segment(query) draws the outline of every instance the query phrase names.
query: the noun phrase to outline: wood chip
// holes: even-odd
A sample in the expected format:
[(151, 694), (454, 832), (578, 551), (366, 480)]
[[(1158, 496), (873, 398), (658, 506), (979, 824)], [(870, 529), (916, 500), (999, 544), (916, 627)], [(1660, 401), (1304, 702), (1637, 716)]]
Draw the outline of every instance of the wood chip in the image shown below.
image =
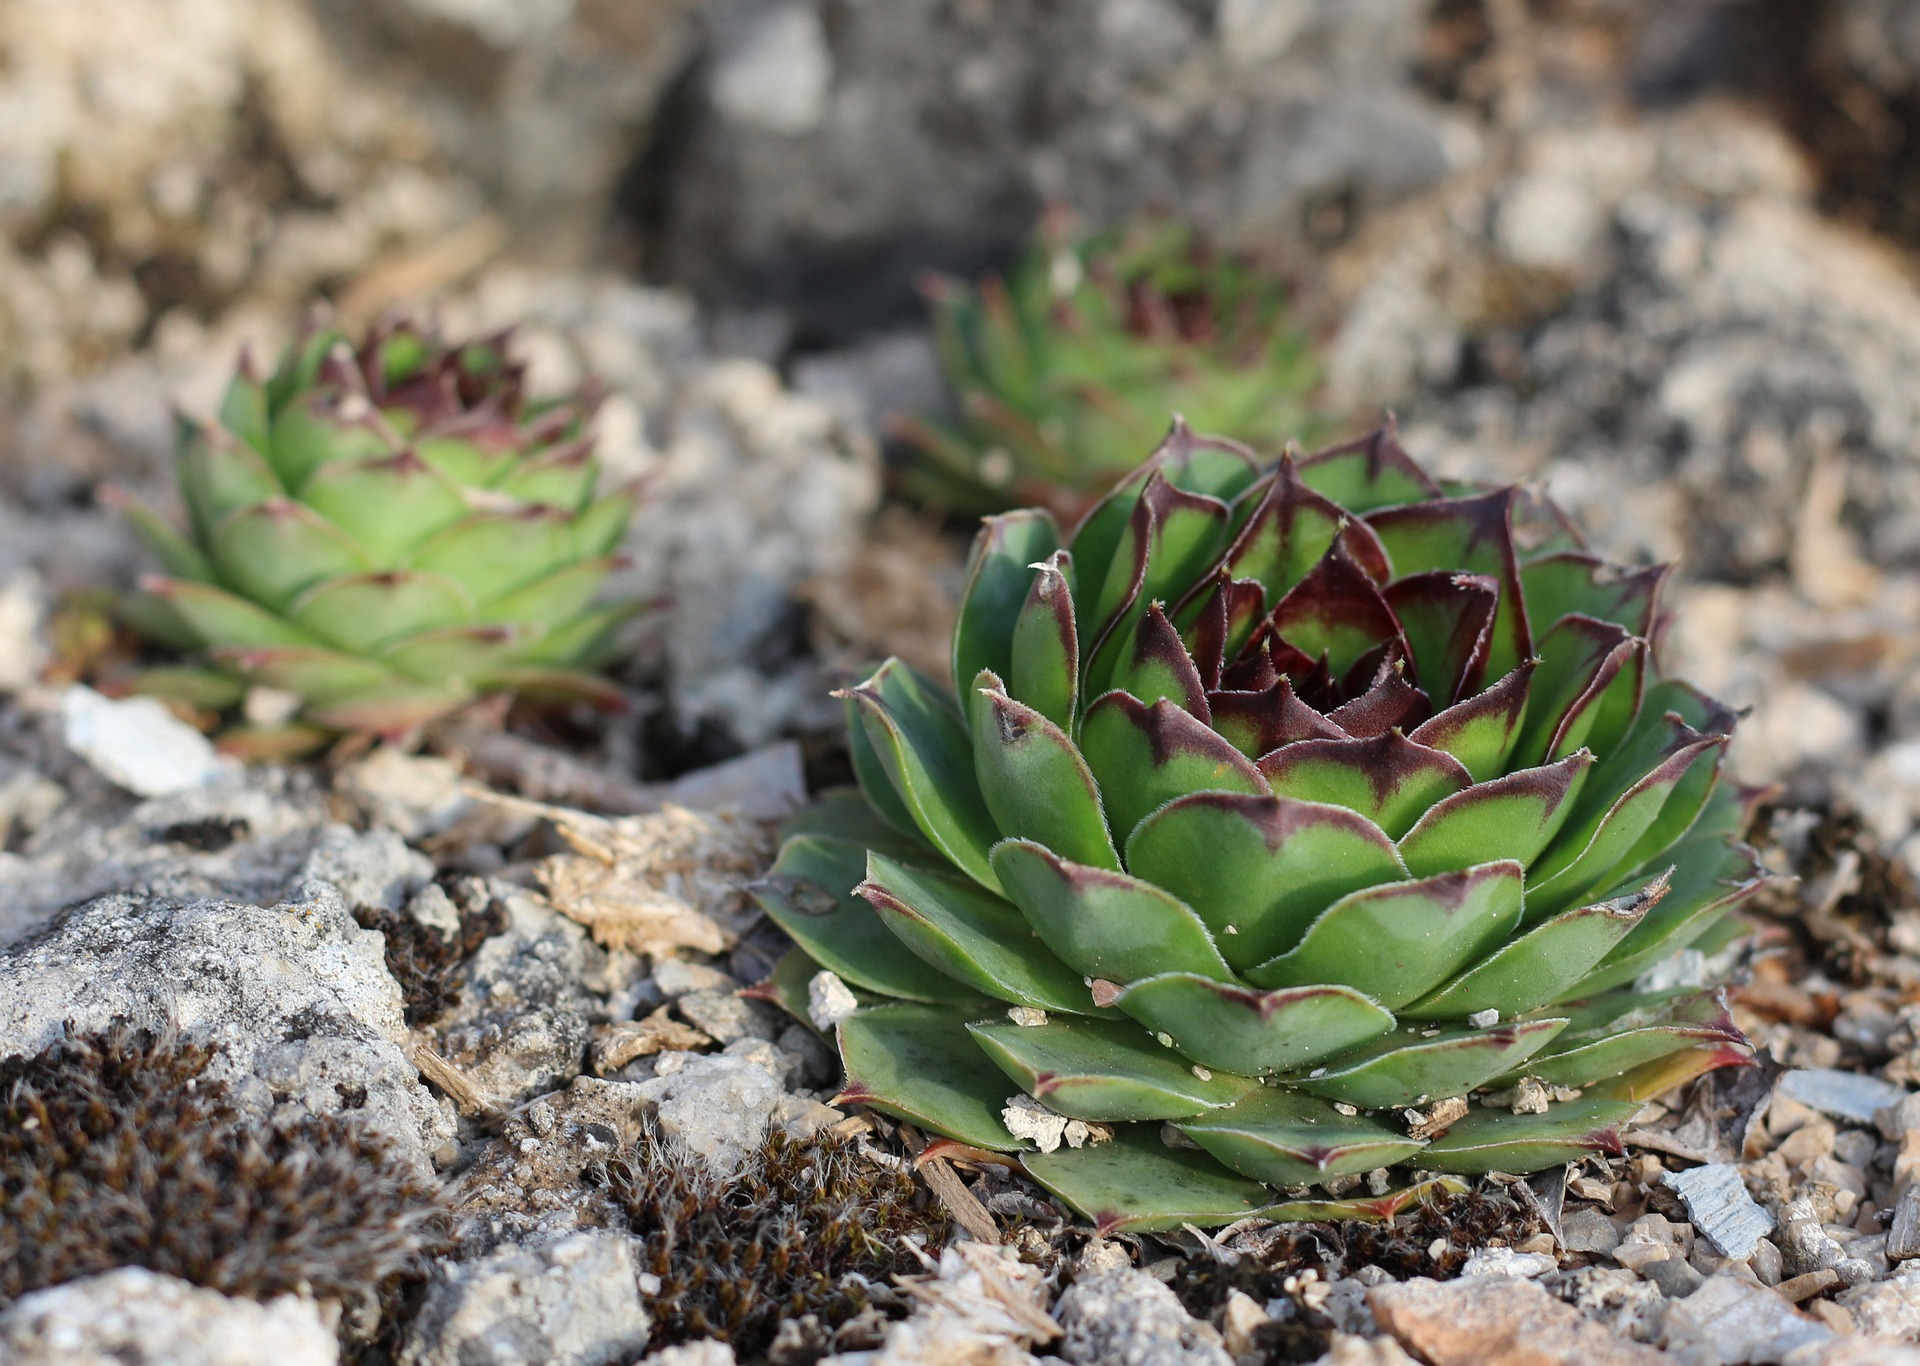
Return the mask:
[(1842, 1279), (1837, 1271), (1831, 1268), (1822, 1268), (1779, 1283), (1774, 1290), (1791, 1303), (1799, 1304), (1840, 1284)]
[(412, 1060), (424, 1079), (449, 1097), (460, 1114), (469, 1118), (491, 1118), (499, 1114), (499, 1106), (458, 1069), (430, 1048), (423, 1045), (413, 1051)]
[(953, 1219), (972, 1237), (979, 1242), (997, 1244), (1001, 1241), (999, 1230), (990, 1213), (964, 1183), (948, 1162), (939, 1157), (930, 1157), (920, 1164), (918, 1169), (930, 1188)]
[(691, 1050), (711, 1046), (716, 1041), (700, 1030), (670, 1017), (669, 1007), (662, 1006), (644, 1019), (597, 1026), (589, 1050), (589, 1062), (596, 1076), (604, 1076), (617, 1071), (636, 1059), (671, 1050)]

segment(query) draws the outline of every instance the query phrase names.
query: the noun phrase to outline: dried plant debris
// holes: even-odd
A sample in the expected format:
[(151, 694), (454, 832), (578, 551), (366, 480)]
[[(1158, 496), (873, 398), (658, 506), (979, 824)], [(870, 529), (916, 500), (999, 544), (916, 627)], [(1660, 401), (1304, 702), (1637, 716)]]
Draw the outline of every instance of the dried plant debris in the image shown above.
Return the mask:
[(751, 919), (738, 884), (763, 870), (772, 857), (773, 839), (766, 827), (726, 811), (700, 811), (673, 805), (649, 814), (610, 820), (563, 808), (513, 802), (534, 809), (552, 821), (572, 851), (547, 858), (538, 871), (543, 887), (555, 908), (586, 927), (602, 947), (627, 949), (661, 959), (680, 947), (718, 955), (731, 947)]
[(891, 1287), (890, 1276), (923, 1269), (910, 1247), (937, 1255), (947, 1227), (946, 1215), (904, 1168), (875, 1163), (853, 1142), (828, 1135), (808, 1145), (775, 1131), (757, 1155), (733, 1175), (720, 1175), (651, 1134), (643, 1134), (628, 1154), (599, 1164), (591, 1174), (604, 1182), (644, 1243), (643, 1272), (655, 1310), (655, 1342), (662, 1345), (715, 1337), (729, 1342), (744, 1361), (765, 1355), (780, 1333), (784, 1355), (823, 1354), (835, 1332), (855, 1322), (900, 1317), (910, 1305)]
[(1911, 948), (1888, 940), (1897, 912), (1920, 906), (1920, 888), (1911, 869), (1885, 850), (1857, 814), (1837, 809), (1783, 808), (1763, 813), (1763, 833), (1756, 841), (1773, 869), (1793, 876), (1777, 880), (1754, 908), (1787, 930), (1796, 956), (1821, 968), (1835, 980), (1856, 985), (1889, 974), (1888, 957)]
[(461, 967), (476, 954), (487, 939), (504, 932), (510, 923), (503, 904), (483, 890), (455, 897), (459, 909), (459, 932), (452, 937), (404, 912), (358, 908), (354, 915), (363, 928), (378, 930), (385, 938), (385, 965), (402, 988), (406, 1020), (409, 1026), (426, 1025), (461, 1003)]
[(0, 1059), (0, 1308), (35, 1290), (122, 1266), (138, 1265), (227, 1293), (264, 1298), (295, 1291), (344, 1302), (347, 1322), (365, 1330), (381, 1304), (394, 1304), (441, 1236), (442, 1211), (436, 1187), (393, 1159), (380, 1139), (333, 1115), (255, 1126), (233, 1109), (225, 1086), (204, 1076), (215, 1049), (118, 1021), (100, 1034), (69, 1034), (34, 1056)]
[(1185, 1258), (1170, 1284), (1189, 1312), (1202, 1319), (1216, 1322), (1234, 1290), (1264, 1305), (1278, 1299), (1294, 1307), (1256, 1329), (1254, 1343), (1268, 1361), (1311, 1361), (1327, 1352), (1336, 1323), (1325, 1310), (1329, 1283), (1371, 1267), (1374, 1279), (1457, 1278), (1474, 1252), (1490, 1246), (1517, 1246), (1546, 1227), (1533, 1208), (1504, 1185), (1491, 1180), (1460, 1196), (1443, 1194), (1389, 1222), (1294, 1223), (1253, 1227), (1213, 1245), (1215, 1254)]

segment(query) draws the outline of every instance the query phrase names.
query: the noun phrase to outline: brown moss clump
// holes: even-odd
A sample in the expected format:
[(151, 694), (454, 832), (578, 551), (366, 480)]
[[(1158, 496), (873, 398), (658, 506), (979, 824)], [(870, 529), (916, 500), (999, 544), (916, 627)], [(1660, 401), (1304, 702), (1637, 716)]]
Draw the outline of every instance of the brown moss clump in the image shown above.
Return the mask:
[(1231, 1291), (1240, 1289), (1262, 1305), (1277, 1298), (1293, 1302), (1296, 1314), (1258, 1328), (1254, 1341), (1268, 1362), (1314, 1361), (1329, 1349), (1334, 1322), (1306, 1301), (1298, 1277), (1311, 1270), (1322, 1281), (1352, 1274), (1362, 1266), (1375, 1266), (1398, 1281), (1421, 1276), (1442, 1279), (1456, 1278), (1473, 1252), (1495, 1243), (1513, 1246), (1545, 1228), (1537, 1216), (1499, 1184), (1487, 1182), (1464, 1195), (1440, 1197), (1403, 1214), (1393, 1222), (1350, 1221), (1288, 1225), (1271, 1231), (1271, 1240), (1229, 1264), (1202, 1256), (1186, 1260), (1171, 1285), (1190, 1313), (1215, 1322)]
[(137, 1265), (231, 1294), (261, 1298), (298, 1291), (361, 1308), (391, 1298), (441, 1236), (438, 1188), (397, 1162), (377, 1137), (332, 1116), (253, 1126), (231, 1106), (225, 1085), (204, 1075), (215, 1049), (118, 1021), (104, 1033), (69, 1034), (34, 1056), (0, 1058), (0, 1308), (34, 1290), (123, 1266)]
[(906, 1171), (879, 1167), (849, 1143), (826, 1136), (814, 1143), (799, 1143), (777, 1130), (753, 1159), (732, 1176), (714, 1176), (700, 1160), (648, 1134), (638, 1140), (630, 1156), (608, 1161), (597, 1172), (644, 1242), (643, 1270), (658, 1278), (653, 1341), (660, 1346), (715, 1336), (730, 1343), (744, 1360), (764, 1355), (783, 1321), (816, 1320), (823, 1336), (873, 1307), (892, 1313), (899, 1305), (887, 1288), (890, 1275), (922, 1270), (906, 1241), (936, 1255), (946, 1232), (947, 1217)]
[(406, 1023), (415, 1027), (431, 1022), (459, 1004), (461, 998), (460, 971), (488, 939), (509, 927), (506, 911), (498, 900), (481, 893), (478, 905), (464, 906), (460, 913), (458, 934), (451, 938), (403, 912), (358, 910), (355, 915), (362, 928), (378, 930), (385, 939), (385, 961), (389, 972), (402, 988)]

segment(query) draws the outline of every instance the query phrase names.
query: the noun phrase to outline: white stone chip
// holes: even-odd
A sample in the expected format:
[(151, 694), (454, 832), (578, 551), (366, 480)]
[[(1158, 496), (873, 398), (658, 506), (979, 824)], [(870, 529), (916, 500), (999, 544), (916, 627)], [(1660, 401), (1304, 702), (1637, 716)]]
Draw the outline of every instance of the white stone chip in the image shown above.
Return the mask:
[(113, 783), (141, 797), (162, 797), (207, 785), (228, 767), (205, 736), (172, 715), (159, 701), (143, 696), (114, 701), (81, 684), (66, 690), (60, 703), (65, 744)]
[(813, 1024), (824, 1033), (829, 1033), (841, 1022), (856, 1012), (859, 1008), (857, 998), (836, 973), (824, 970), (811, 977), (808, 986), (808, 1015)]
[(1737, 1167), (1723, 1162), (1665, 1174), (1661, 1183), (1679, 1195), (1695, 1228), (1721, 1255), (1740, 1262), (1751, 1256), (1758, 1241), (1774, 1228), (1774, 1217), (1752, 1199)]
[(1053, 1153), (1065, 1142), (1065, 1131), (1069, 1122), (1066, 1117), (1053, 1112), (1030, 1096), (1020, 1094), (1009, 1098), (1001, 1113), (1006, 1128), (1014, 1138), (1030, 1140), (1044, 1153)]
[(1489, 1028), (1499, 1023), (1500, 1017), (1500, 1011), (1496, 1008), (1489, 1008), (1469, 1015), (1468, 1022), (1476, 1028)]
[(1008, 1018), (1016, 1025), (1023, 1027), (1037, 1027), (1045, 1025), (1048, 1021), (1047, 1012), (1038, 1008), (1023, 1006), (1012, 1006), (1007, 1011)]

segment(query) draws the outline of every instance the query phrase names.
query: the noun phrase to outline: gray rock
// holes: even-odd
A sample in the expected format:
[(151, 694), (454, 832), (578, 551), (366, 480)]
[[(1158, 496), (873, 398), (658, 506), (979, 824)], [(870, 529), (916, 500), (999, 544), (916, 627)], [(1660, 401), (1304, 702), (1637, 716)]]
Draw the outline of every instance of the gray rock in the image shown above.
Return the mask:
[(642, 1366), (735, 1366), (736, 1357), (730, 1345), (715, 1339), (707, 1339), (696, 1342), (681, 1344), (665, 1348), (646, 1357)]
[(599, 1366), (632, 1360), (645, 1350), (651, 1322), (640, 1296), (632, 1240), (622, 1233), (597, 1231), (573, 1234), (534, 1248), (506, 1247), (470, 1263), (442, 1263), (399, 1357), (402, 1366), (514, 1366), (535, 1361), (559, 1366)]
[(342, 769), (336, 780), (337, 786), (362, 806), (376, 822), (413, 841), (445, 831), (469, 811), (473, 801), (461, 790), (464, 777), (458, 764), (438, 756), (409, 754), (393, 746), (382, 745), (369, 755)]
[(1708, 1240), (1721, 1255), (1736, 1260), (1748, 1259), (1758, 1241), (1775, 1226), (1773, 1216), (1753, 1201), (1737, 1168), (1729, 1164), (1713, 1164), (1663, 1175), (1661, 1183), (1679, 1195), (1697, 1231)]
[(1585, 1316), (1605, 1324), (1622, 1336), (1641, 1342), (1651, 1341), (1658, 1337), (1668, 1300), (1659, 1287), (1628, 1270), (1594, 1266), (1575, 1271), (1558, 1282), (1556, 1292)]
[[(1026, 232), (1042, 202), (1061, 201), (1100, 223), (1157, 200), (1234, 233), (1292, 236), (1334, 200), (1375, 206), (1425, 187), (1478, 154), (1468, 127), (1414, 91), (1407, 79), (1421, 28), (1418, 0), (1300, 0), (1296, 3), (1063, 0), (1061, 4), (975, 7), (925, 0), (845, 7), (819, 0), (721, 1), (709, 8), (710, 64), (694, 76), (692, 117), (672, 130), (665, 152), (674, 168), (660, 244), (668, 275), (703, 292), (776, 299), (795, 307), (810, 330), (847, 335), (849, 324), (910, 303), (913, 272), (931, 262), (968, 268)], [(859, 280), (849, 305), (848, 268), (857, 260)]]
[(696, 991), (680, 996), (675, 1004), (677, 1010), (686, 1021), (723, 1045), (742, 1039), (772, 1040), (780, 1033), (782, 1017), (763, 1003), (741, 998), (737, 993), (737, 987)]
[(1170, 1288), (1145, 1271), (1126, 1268), (1103, 1271), (1078, 1280), (1062, 1294), (1053, 1311), (1064, 1333), (1058, 1349), (1061, 1358), (1081, 1366), (1232, 1366), (1215, 1328), (1191, 1317)]
[(1797, 1352), (1795, 1360), (1810, 1359), (1813, 1352), (1834, 1339), (1833, 1329), (1802, 1314), (1768, 1288), (1728, 1275), (1711, 1276), (1692, 1295), (1670, 1302), (1665, 1317), (1666, 1351), (1685, 1366), (1733, 1366), (1737, 1363), (1781, 1363)]
[(392, 1140), (399, 1154), (424, 1168), (455, 1132), (452, 1110), (424, 1088), (408, 1056), (400, 990), (385, 968), (383, 938), (358, 926), (333, 886), (315, 881), (287, 904), (265, 908), (228, 902), (162, 900), (123, 895), (105, 896), (66, 911), (39, 934), (0, 951), (0, 1055), (34, 1052), (51, 1042), (66, 1020), (83, 1029), (102, 1029), (117, 1015), (145, 1024), (176, 1022), (186, 1037), (221, 1046), (208, 1074), (233, 1086), (236, 1103), (258, 1116), (286, 1106), (323, 1114), (349, 1112)]
[(669, 1001), (676, 1001), (683, 996), (696, 992), (736, 991), (741, 984), (722, 970), (700, 963), (674, 958), (670, 958), (657, 963), (654, 969), (654, 980), (660, 996)]
[(1642, 1278), (1655, 1285), (1669, 1298), (1680, 1298), (1691, 1294), (1701, 1286), (1705, 1277), (1686, 1260), (1679, 1257), (1671, 1257), (1647, 1264), (1639, 1271)]
[(1614, 1222), (1598, 1209), (1581, 1209), (1563, 1213), (1561, 1221), (1561, 1244), (1567, 1251), (1608, 1254), (1620, 1245), (1621, 1234)]
[(1920, 1340), (1920, 1274), (1908, 1271), (1888, 1279), (1848, 1289), (1837, 1296), (1838, 1300), (1853, 1316), (1856, 1326), (1861, 1334), (1876, 1339), (1915, 1341)]
[(148, 696), (111, 700), (82, 685), (73, 685), (62, 696), (61, 709), (66, 744), (112, 782), (141, 797), (162, 797), (210, 784), (228, 770), (231, 761), (222, 760), (206, 737), (171, 714), (161, 702)]
[(24, 1295), (0, 1314), (0, 1358), (14, 1366), (212, 1366), (334, 1366), (340, 1354), (335, 1329), (314, 1301), (286, 1295), (264, 1303), (228, 1296), (141, 1268), (126, 1267)]
[[(767, 1061), (744, 1055), (748, 1050), (737, 1043), (722, 1053), (691, 1056), (678, 1070), (637, 1084), (637, 1091), (664, 1137), (701, 1156), (715, 1171), (733, 1171), (763, 1140), (784, 1098), (782, 1079)], [(756, 1041), (743, 1041), (750, 1049)]]
[(1885, 1252), (1891, 1261), (1900, 1261), (1920, 1256), (1920, 1183), (1909, 1185), (1900, 1196), (1886, 1237)]
[(563, 1086), (582, 1070), (597, 1002), (585, 983), (597, 977), (607, 958), (580, 925), (558, 914), (537, 898), (515, 893), (502, 898), (510, 919), (506, 931), (487, 940), (463, 969), (461, 1002), (437, 1022), (443, 1055), (495, 1102), (507, 1104)]
[(376, 912), (400, 910), (412, 896), (432, 879), (435, 867), (430, 859), (409, 848), (400, 835), (389, 829), (377, 828), (362, 834), (342, 825), (328, 828), (301, 871), (302, 878), (323, 880), (337, 887), (352, 909)]
[(1557, 1269), (1557, 1261), (1552, 1255), (1537, 1253), (1520, 1253), (1509, 1247), (1485, 1247), (1477, 1250), (1469, 1256), (1460, 1273), (1463, 1277), (1480, 1276), (1496, 1276), (1526, 1278), (1540, 1277)]
[(1870, 1268), (1861, 1260), (1850, 1257), (1844, 1248), (1824, 1229), (1810, 1197), (1798, 1196), (1780, 1210), (1779, 1223), (1771, 1238), (1781, 1253), (1783, 1274), (1789, 1278), (1824, 1269), (1834, 1269), (1850, 1285), (1860, 1284), (1871, 1277)]
[(286, 894), (329, 819), (324, 796), (305, 779), (281, 768), (250, 767), (238, 781), (138, 803), (104, 787), (79, 792), (59, 807), (36, 811), (33, 828), (15, 855), (0, 855), (0, 944), (41, 925), (59, 908), (106, 892), (127, 891), (168, 898), (228, 898), (268, 904)]
[(1835, 1117), (1861, 1124), (1872, 1124), (1879, 1111), (1897, 1107), (1909, 1094), (1906, 1088), (1869, 1075), (1830, 1068), (1802, 1068), (1786, 1072), (1779, 1081), (1778, 1094)]

